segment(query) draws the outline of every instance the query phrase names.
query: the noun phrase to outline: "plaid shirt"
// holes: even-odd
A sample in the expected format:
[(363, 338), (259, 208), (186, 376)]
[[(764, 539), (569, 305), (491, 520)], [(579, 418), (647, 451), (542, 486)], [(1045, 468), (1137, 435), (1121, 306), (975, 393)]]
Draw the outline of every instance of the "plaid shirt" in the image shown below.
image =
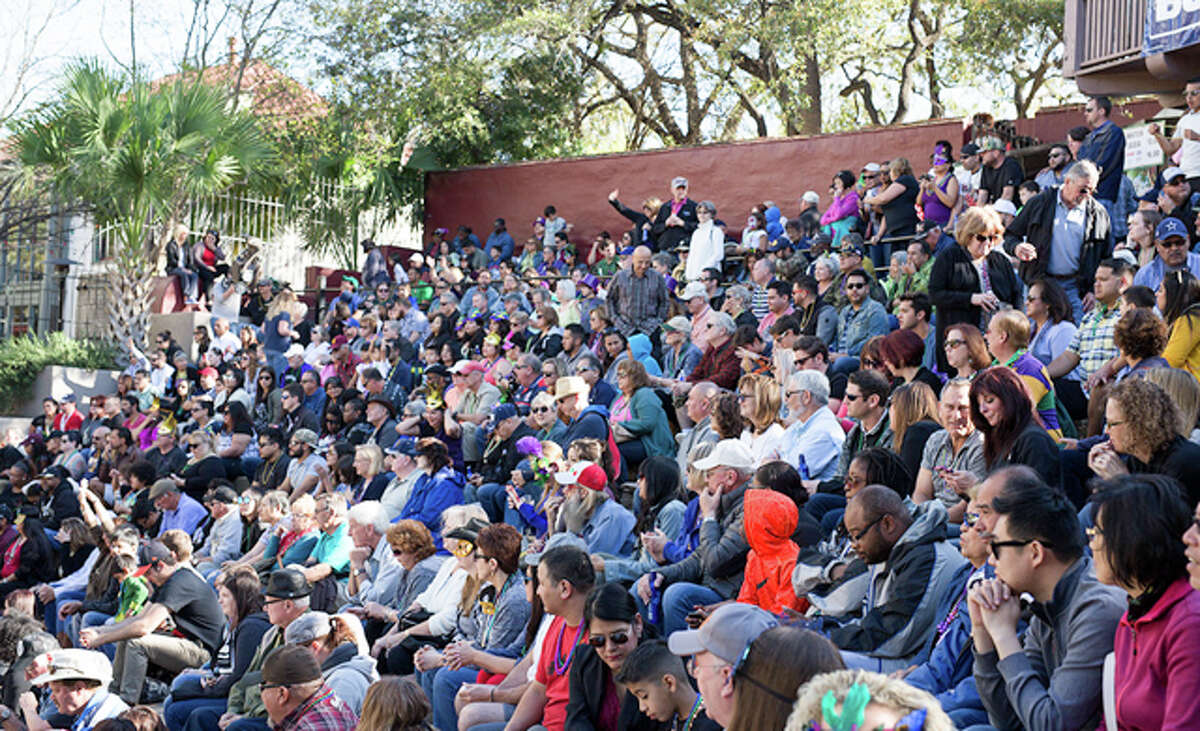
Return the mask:
[(641, 278), (634, 276), (631, 269), (622, 270), (613, 277), (608, 293), (608, 300), (612, 307), (612, 313), (616, 327), (627, 336), (635, 332), (639, 332), (654, 335), (668, 315), (669, 297), (665, 280), (659, 272), (650, 267)]
[(322, 684), (313, 695), (284, 718), (281, 723), (272, 727), (278, 731), (352, 731), (358, 725), (358, 719), (354, 712), (334, 694), (328, 685)]
[(1114, 342), (1115, 326), (1120, 316), (1119, 308), (1115, 305), (1109, 308), (1097, 303), (1084, 319), (1068, 349), (1079, 357), (1081, 366), (1084, 372), (1086, 389), (1086, 378), (1096, 371), (1105, 363), (1117, 355), (1118, 350)]

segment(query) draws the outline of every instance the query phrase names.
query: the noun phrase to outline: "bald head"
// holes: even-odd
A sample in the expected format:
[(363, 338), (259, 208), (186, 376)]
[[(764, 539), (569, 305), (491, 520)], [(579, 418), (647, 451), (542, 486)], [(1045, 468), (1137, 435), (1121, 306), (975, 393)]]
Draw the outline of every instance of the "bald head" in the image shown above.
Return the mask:
[(652, 254), (651, 250), (645, 246), (637, 246), (632, 255), (632, 261), (633, 273), (639, 277), (643, 276), (650, 266), (651, 262)]

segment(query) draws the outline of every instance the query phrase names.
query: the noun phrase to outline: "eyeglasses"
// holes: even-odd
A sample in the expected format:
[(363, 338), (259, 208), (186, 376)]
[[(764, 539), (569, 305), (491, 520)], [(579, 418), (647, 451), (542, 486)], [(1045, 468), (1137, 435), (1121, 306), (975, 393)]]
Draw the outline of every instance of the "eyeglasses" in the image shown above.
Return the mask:
[(994, 558), (999, 559), (999, 549), (1006, 546), (1017, 547), (1028, 545), (1036, 541), (1045, 547), (1053, 547), (1052, 543), (1047, 542), (1036, 539), (1029, 539), (1025, 540), (993, 541), (990, 544), (991, 551)]
[(1188, 243), (1185, 239), (1174, 237), (1172, 237), (1164, 241), (1159, 241), (1159, 246), (1161, 246), (1168, 249), (1173, 248), (1186, 247)]
[(958, 347), (966, 344), (966, 341), (962, 339), (954, 339), (952, 340), (947, 340), (944, 345), (945, 349), (950, 349)]
[(695, 676), (697, 670), (704, 668), (717, 669), (725, 667), (732, 667), (727, 663), (718, 663), (701, 665), (696, 662), (696, 656), (692, 655), (687, 662), (687, 670), (690, 675)]
[(287, 601), (290, 601), (290, 599), (284, 598), (278, 599), (269, 599), (263, 602), (263, 607)]
[(597, 649), (602, 648), (611, 641), (612, 644), (617, 646), (626, 644), (630, 638), (630, 631), (621, 630), (607, 635), (590, 635), (587, 641), (590, 646)]
[(861, 542), (866, 535), (886, 516), (884, 515), (880, 515), (860, 531), (856, 534), (851, 534), (851, 539), (852, 543), (856, 543)]
[(879, 368), (884, 364), (881, 361), (870, 358), (862, 358), (860, 363), (863, 368), (872, 369)]
[(793, 390), (788, 390), (785, 395), (790, 398), (793, 395), (798, 395), (806, 392), (806, 389), (797, 389)]
[(862, 477), (858, 477), (848, 474), (844, 478), (843, 485), (852, 487), (866, 484), (866, 479)]
[(264, 682), (260, 682), (258, 685), (260, 692), (270, 689), (275, 688), (286, 688), (291, 687), (287, 684), (271, 683)]
[(1200, 95), (1200, 90), (1185, 90), (1184, 95), (1189, 97), (1194, 96)]
[(476, 551), (474, 558), (476, 560), (485, 560), (483, 561), (491, 560), (493, 557), (477, 552)]

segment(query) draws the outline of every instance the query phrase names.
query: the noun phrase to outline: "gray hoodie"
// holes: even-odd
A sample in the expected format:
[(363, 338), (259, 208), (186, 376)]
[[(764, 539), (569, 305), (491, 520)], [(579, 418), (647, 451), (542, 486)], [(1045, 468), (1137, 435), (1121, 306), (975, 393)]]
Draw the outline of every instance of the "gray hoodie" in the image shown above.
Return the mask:
[(379, 678), (376, 668), (375, 658), (358, 654), (358, 647), (350, 641), (338, 646), (322, 665), (322, 674), (327, 685), (334, 691), (335, 695), (354, 711), (356, 715), (361, 715), (362, 707), (368, 687)]
[(842, 649), (866, 653), (874, 657), (920, 663), (926, 658), (918, 657), (928, 645), (939, 619), (936, 615), (947, 594), (960, 588), (971, 567), (954, 546), (947, 541), (946, 510), (939, 501), (927, 501), (915, 513), (913, 522), (893, 547), (886, 562), (870, 566), (865, 611), (863, 615), (830, 630), (830, 638)]

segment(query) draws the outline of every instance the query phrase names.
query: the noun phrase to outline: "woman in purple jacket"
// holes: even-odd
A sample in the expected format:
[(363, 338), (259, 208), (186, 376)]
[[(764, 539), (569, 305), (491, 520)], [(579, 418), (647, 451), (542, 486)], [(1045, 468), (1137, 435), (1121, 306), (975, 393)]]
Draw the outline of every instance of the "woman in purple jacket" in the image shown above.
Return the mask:
[[(1105, 688), (1105, 699), (1112, 698), (1115, 705), (1115, 724), (1121, 729), (1174, 729), (1195, 728), (1200, 715), (1200, 614), (1200, 593), (1189, 585), (1185, 547), (1180, 539), (1193, 521), (1180, 484), (1173, 478), (1158, 474), (1125, 475), (1102, 483), (1094, 496), (1096, 523), (1087, 530), (1098, 581), (1120, 588), (1129, 595), (1129, 607), (1118, 624), (1114, 643), (1115, 665), (1114, 688)], [(1112, 722), (1105, 719), (1098, 728), (1109, 729)]]

